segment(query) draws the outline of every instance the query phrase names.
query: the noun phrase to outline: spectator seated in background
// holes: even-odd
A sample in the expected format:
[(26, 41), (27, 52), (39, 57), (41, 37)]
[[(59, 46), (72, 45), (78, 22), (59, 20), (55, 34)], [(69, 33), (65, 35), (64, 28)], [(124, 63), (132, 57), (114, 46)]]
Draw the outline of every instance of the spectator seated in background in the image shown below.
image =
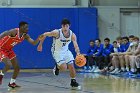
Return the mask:
[(136, 73), (137, 74), (136, 77), (140, 77), (140, 43), (139, 43), (137, 48), (136, 51), (132, 52), (131, 59), (130, 61), (134, 63), (136, 67), (137, 70)]
[[(115, 70), (110, 73), (114, 74), (117, 74), (123, 72), (125, 72), (126, 71), (125, 66), (125, 58), (123, 54), (122, 56), (122, 52), (125, 52), (126, 52), (129, 47), (130, 44), (129, 39), (128, 37), (124, 37), (122, 38), (123, 42), (121, 46), (120, 44), (120, 50), (121, 52), (117, 53), (113, 53), (109, 56), (113, 56), (112, 61), (112, 62), (115, 66)], [(121, 68), (120, 70), (118, 69)]]
[(118, 41), (113, 41), (113, 52), (109, 55), (110, 57), (110, 62), (108, 66), (105, 70), (110, 72), (114, 70), (115, 68), (115, 64), (112, 62), (114, 62), (113, 59), (113, 55), (117, 54), (116, 55), (120, 52), (121, 52), (121, 50), (120, 45), (116, 42)]
[(133, 37), (132, 41), (131, 42), (131, 46), (129, 46), (128, 50), (125, 52), (121, 54), (125, 56), (125, 62), (126, 64), (125, 63), (127, 73), (124, 74), (129, 75), (136, 74), (136, 65), (133, 57), (133, 53), (137, 50), (139, 43), (139, 38), (137, 37)]
[(105, 38), (104, 41), (104, 46), (102, 54), (102, 59), (101, 57), (102, 61), (100, 69), (103, 69), (100, 71), (104, 71), (103, 72), (107, 70), (108, 70), (110, 63), (110, 54), (113, 53), (113, 46), (114, 45), (110, 44), (110, 39), (109, 38)]
[(86, 55), (85, 56), (87, 60), (85, 67), (84, 65), (84, 70), (89, 70), (87, 69), (91, 70), (93, 68), (94, 62), (92, 56), (93, 58), (93, 54), (95, 54), (96, 50), (96, 45), (94, 44), (94, 40), (90, 40), (90, 45), (89, 43), (90, 46), (88, 50)]
[(93, 55), (93, 59), (95, 63), (95, 65), (94, 65), (92, 70), (90, 71), (93, 72), (99, 72), (101, 70), (98, 68), (101, 68), (101, 64), (103, 60), (102, 59), (103, 45), (102, 43), (101, 45), (101, 40), (100, 39), (96, 39), (95, 42), (96, 46), (96, 50), (94, 54)]

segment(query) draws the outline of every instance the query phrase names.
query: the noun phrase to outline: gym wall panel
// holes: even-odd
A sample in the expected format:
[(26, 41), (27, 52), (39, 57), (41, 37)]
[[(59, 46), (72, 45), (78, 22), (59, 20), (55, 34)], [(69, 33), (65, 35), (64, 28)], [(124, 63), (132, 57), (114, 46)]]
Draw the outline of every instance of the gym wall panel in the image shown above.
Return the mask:
[[(39, 35), (45, 32), (50, 31), (55, 29), (59, 29), (61, 26), (61, 20), (64, 18), (68, 18), (71, 22), (71, 30), (77, 35), (78, 43), (80, 47), (81, 51), (81, 53), (86, 53), (87, 47), (88, 47), (89, 41), (91, 38), (94, 39), (98, 37), (97, 20), (97, 10), (94, 8), (0, 8), (0, 19), (3, 21), (0, 21), (0, 27), (3, 27), (0, 29), (0, 33), (6, 30), (13, 28), (18, 27), (18, 23), (21, 21), (27, 21), (29, 24), (29, 32), (28, 32), (31, 37), (31, 38), (36, 39), (38, 36)], [(14, 50), (16, 52), (21, 68), (25, 68), (23, 69), (30, 68), (35, 68), (39, 69), (46, 68), (53, 68), (55, 63), (52, 56), (51, 51), (52, 38), (47, 38), (44, 43), (43, 46), (43, 51), (41, 52), (36, 51), (37, 46), (34, 46), (25, 41), (15, 47)], [(70, 44), (70, 49), (73, 53), (75, 56), (74, 48), (72, 44)], [(0, 64), (0, 68), (2, 68), (4, 66)]]
[(90, 9), (83, 8), (79, 9), (79, 45), (81, 49), (82, 52), (85, 53), (86, 53), (89, 46), (86, 45), (89, 45), (89, 41), (92, 39), (94, 40), (98, 38), (98, 33), (97, 18), (97, 10), (95, 9)]

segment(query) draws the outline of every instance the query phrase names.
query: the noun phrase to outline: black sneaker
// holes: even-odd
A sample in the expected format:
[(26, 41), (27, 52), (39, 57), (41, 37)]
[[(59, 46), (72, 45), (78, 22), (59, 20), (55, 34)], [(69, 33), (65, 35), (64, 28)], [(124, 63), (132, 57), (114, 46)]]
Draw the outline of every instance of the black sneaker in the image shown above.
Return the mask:
[(11, 83), (8, 84), (9, 88), (20, 88), (22, 86), (20, 86), (15, 83), (9, 84)]
[(70, 84), (72, 88), (76, 88), (81, 89), (81, 86), (77, 83), (75, 79), (71, 79), (71, 84)]
[(59, 75), (59, 70), (57, 66), (57, 64), (56, 64), (53, 70), (54, 75), (57, 75), (55, 76)]

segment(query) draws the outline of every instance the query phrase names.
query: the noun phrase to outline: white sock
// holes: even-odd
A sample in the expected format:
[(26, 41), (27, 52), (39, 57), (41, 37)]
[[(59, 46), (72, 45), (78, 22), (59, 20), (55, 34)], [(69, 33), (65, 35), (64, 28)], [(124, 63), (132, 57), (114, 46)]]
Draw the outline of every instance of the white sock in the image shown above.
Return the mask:
[(73, 79), (77, 79), (75, 78), (70, 78)]
[(129, 71), (129, 67), (126, 67), (126, 70)]
[(114, 68), (114, 66), (111, 66), (110, 69), (113, 70)]
[(120, 68), (122, 69), (120, 70), (125, 71), (125, 68), (123, 67)]
[(120, 68), (115, 68), (115, 71), (118, 71), (119, 69)]
[(1, 70), (0, 75), (4, 75), (4, 74)]
[(130, 71), (135, 72), (135, 69), (133, 68), (130, 69), (132, 70)]
[(10, 84), (11, 84), (16, 82), (16, 80), (11, 78)]

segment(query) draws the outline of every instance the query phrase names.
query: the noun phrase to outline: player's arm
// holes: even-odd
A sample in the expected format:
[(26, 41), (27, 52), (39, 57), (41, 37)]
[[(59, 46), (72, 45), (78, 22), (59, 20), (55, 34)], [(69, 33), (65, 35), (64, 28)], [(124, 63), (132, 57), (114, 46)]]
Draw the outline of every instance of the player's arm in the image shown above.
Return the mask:
[(73, 32), (72, 36), (72, 40), (75, 50), (75, 51), (77, 54), (78, 56), (80, 54), (80, 50), (78, 45), (77, 42), (77, 38), (75, 34)]
[(11, 30), (4, 31), (4, 32), (0, 34), (0, 39), (2, 39), (4, 37), (9, 35), (10, 36), (15, 36), (16, 32), (16, 30), (15, 29), (11, 29)]
[(56, 30), (54, 30), (50, 32), (45, 32), (43, 35), (42, 41), (41, 39), (40, 42), (37, 48), (38, 51), (42, 51), (42, 46), (44, 41), (46, 37), (56, 37), (56, 39), (59, 35), (59, 32)]
[(132, 53), (137, 56), (138, 55), (140, 54), (140, 44), (139, 44), (137, 49)]
[(42, 37), (43, 39), (43, 35), (41, 35), (35, 40), (34, 40), (27, 34), (26, 33), (25, 38), (26, 40), (33, 45), (37, 45), (39, 41), (39, 39), (40, 41)]

